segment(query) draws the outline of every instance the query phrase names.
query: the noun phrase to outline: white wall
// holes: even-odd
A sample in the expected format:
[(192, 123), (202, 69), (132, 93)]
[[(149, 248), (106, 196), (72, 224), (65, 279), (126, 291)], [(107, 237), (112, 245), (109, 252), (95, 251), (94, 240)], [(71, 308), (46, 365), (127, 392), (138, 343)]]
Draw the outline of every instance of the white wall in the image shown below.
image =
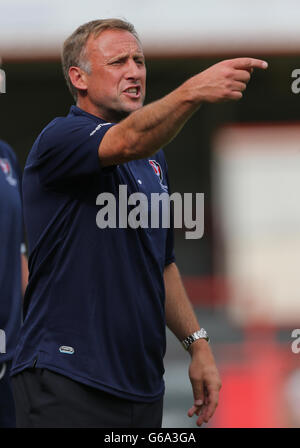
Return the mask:
[(300, 312), (300, 290), (299, 286), (300, 268), (300, 150), (300, 125), (248, 126), (231, 126), (220, 130), (215, 142), (213, 179), (214, 187), (215, 218), (219, 228), (223, 249), (215, 248), (219, 252), (224, 250), (225, 275), (230, 285), (230, 294), (229, 309), (231, 316), (240, 323), (265, 323), (289, 325), (297, 323)]
[(49, 53), (57, 54), (64, 39), (78, 26), (84, 22), (98, 18), (115, 17), (126, 18), (135, 25), (144, 44), (145, 50), (154, 53), (203, 53), (248, 50), (252, 52), (269, 50), (274, 51), (290, 50), (297, 51), (300, 47), (300, 4), (299, 0), (164, 0), (14, 0), (0, 0), (0, 55), (31, 56), (35, 53), (42, 55)]

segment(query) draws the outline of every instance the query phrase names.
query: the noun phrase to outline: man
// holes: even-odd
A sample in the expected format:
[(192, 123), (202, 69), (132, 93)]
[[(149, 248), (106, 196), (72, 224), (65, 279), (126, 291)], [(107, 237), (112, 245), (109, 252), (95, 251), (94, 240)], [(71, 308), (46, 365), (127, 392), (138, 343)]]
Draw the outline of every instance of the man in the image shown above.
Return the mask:
[(172, 229), (125, 228), (122, 215), (116, 228), (98, 228), (95, 221), (98, 210), (96, 199), (101, 192), (109, 192), (117, 198), (120, 185), (126, 185), (128, 195), (142, 191), (148, 198), (152, 192), (162, 193), (168, 188), (166, 161), (160, 148), (169, 142), (204, 101), (213, 102), (241, 98), (253, 68), (266, 68), (265, 61), (245, 58), (222, 62), (193, 77), (162, 99), (144, 107), (146, 71), (142, 47), (133, 27), (126, 22), (112, 19), (92, 21), (78, 28), (65, 42), (63, 52), (63, 68), (68, 85), (76, 100), (68, 116), (55, 119), (41, 132), (30, 153), (25, 167), (23, 184), (25, 215), (30, 255), (29, 262), (30, 279), (25, 298), (25, 319), (12, 373), (19, 426), (42, 427), (160, 427), (162, 418), (163, 380), (163, 358), (165, 351), (165, 324), (185, 344), (191, 356), (189, 372), (195, 401), (188, 412), (189, 416), (197, 415), (197, 425), (209, 421), (216, 409), (221, 382), (204, 329), (200, 328), (184, 289), (174, 258)]
[(15, 409), (9, 372), (21, 325), (22, 294), (25, 290), (27, 281), (27, 260), (25, 254), (21, 197), (21, 172), (15, 154), (10, 146), (0, 139), (0, 228), (1, 240), (0, 263), (0, 289), (1, 293), (0, 308), (0, 428), (16, 427)]
[[(0, 140), (0, 230), (1, 240), (0, 263), (0, 289), (1, 293), (0, 308), (0, 428), (15, 427), (16, 423), (15, 408), (9, 374), (14, 351), (21, 325), (21, 317), (22, 299), (27, 285), (28, 273), (27, 260), (25, 252), (21, 196), (21, 173), (17, 159), (13, 150), (6, 142)], [(0, 69), (0, 94), (6, 93), (6, 82), (4, 70)], [(2, 61), (0, 57), (0, 67)]]

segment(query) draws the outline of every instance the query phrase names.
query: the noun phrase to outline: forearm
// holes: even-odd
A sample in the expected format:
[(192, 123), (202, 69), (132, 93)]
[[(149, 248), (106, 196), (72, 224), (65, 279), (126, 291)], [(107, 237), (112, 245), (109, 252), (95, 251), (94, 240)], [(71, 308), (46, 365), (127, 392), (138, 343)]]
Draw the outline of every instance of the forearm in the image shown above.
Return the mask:
[(164, 276), (166, 295), (165, 309), (166, 315), (166, 322), (168, 327), (181, 342), (184, 339), (189, 335), (200, 329), (198, 321), (192, 306), (189, 300), (183, 284), (181, 278), (179, 271), (175, 263), (172, 263), (165, 268)]
[[(191, 344), (188, 350), (191, 356), (191, 363), (189, 369), (189, 374), (193, 390), (194, 400), (194, 404), (187, 414), (191, 417), (195, 414), (198, 416), (197, 423), (200, 427), (204, 421), (208, 422), (214, 412), (218, 402), (218, 394), (221, 387), (221, 382), (212, 352), (208, 342), (204, 339), (198, 339)], [(166, 302), (165, 306), (166, 316), (166, 322), (171, 331), (181, 340), (199, 329), (199, 325), (197, 319), (184, 288), (180, 275), (174, 262), (165, 268), (164, 275), (166, 294)]]
[(178, 133), (190, 117), (200, 107), (200, 102), (193, 99), (188, 83), (185, 83), (161, 99), (141, 108), (130, 115), (108, 131), (103, 139), (99, 149), (99, 157), (103, 166), (120, 163), (124, 163), (135, 159), (139, 159), (151, 156), (161, 148), (170, 142)]
[(23, 254), (21, 254), (21, 283), (22, 293), (22, 297), (24, 297), (24, 296), (28, 281), (28, 262), (27, 257)]

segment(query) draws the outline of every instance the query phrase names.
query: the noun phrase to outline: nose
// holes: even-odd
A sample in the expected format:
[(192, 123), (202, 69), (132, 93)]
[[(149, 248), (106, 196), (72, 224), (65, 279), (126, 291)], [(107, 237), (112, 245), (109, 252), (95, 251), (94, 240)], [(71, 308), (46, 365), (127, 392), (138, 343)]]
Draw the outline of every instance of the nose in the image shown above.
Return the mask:
[(140, 78), (141, 75), (139, 66), (138, 65), (134, 59), (129, 58), (127, 61), (126, 68), (126, 79), (132, 79), (136, 80)]

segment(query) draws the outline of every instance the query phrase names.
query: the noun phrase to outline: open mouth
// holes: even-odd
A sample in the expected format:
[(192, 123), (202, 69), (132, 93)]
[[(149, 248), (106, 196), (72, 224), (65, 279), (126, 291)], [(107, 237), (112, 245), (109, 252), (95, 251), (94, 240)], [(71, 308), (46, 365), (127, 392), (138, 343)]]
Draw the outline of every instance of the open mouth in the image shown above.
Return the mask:
[(131, 97), (132, 98), (139, 98), (140, 96), (140, 87), (138, 86), (132, 86), (134, 87), (130, 87), (124, 90), (123, 93), (127, 96)]

